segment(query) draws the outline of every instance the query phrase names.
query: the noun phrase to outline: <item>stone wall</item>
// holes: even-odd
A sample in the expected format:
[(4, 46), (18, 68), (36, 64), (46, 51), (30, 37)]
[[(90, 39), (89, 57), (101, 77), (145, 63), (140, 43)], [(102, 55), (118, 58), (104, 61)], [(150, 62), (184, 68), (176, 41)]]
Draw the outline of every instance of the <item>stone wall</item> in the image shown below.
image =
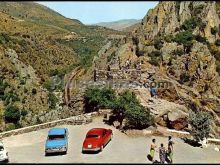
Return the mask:
[(15, 135), (26, 133), (39, 130), (42, 129), (53, 127), (60, 125), (80, 125), (87, 124), (92, 122), (92, 118), (96, 116), (98, 116), (102, 114), (101, 112), (94, 112), (90, 113), (81, 115), (75, 116), (68, 118), (54, 121), (41, 124), (31, 126), (22, 128), (9, 131), (1, 133), (0, 134), (0, 138), (3, 138)]

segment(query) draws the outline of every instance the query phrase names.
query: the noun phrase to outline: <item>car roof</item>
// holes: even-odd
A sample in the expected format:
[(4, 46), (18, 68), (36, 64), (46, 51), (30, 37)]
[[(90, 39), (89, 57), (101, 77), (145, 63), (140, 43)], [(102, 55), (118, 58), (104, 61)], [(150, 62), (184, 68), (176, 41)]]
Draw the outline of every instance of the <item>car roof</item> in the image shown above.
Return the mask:
[(103, 132), (103, 130), (107, 130), (104, 128), (92, 128), (94, 129), (90, 129), (87, 134), (99, 134)]
[(53, 128), (49, 130), (48, 135), (64, 135), (65, 133), (65, 128)]

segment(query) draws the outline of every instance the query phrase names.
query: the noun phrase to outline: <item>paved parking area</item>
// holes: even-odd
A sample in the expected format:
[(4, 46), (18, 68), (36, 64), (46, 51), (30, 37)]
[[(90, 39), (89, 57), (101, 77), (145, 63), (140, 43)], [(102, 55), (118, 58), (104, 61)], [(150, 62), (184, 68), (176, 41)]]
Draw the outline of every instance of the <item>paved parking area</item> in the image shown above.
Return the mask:
[[(151, 141), (152, 138), (156, 138), (158, 147), (162, 141), (166, 146), (167, 142), (167, 138), (161, 137), (129, 137), (112, 127), (104, 124), (101, 118), (96, 118), (93, 123), (85, 125), (78, 125), (74, 126), (68, 125), (59, 127), (65, 127), (69, 129), (69, 146), (67, 155), (57, 155), (45, 157), (44, 152), (44, 146), (47, 135), (49, 129), (45, 129), (37, 131), (14, 136), (3, 139), (3, 141), (9, 153), (10, 161), (12, 163), (152, 163), (146, 159), (146, 155), (148, 154)], [(174, 139), (175, 143), (174, 150), (174, 163), (220, 163), (220, 152), (215, 151), (211, 148), (201, 149), (203, 148), (197, 148), (190, 146), (179, 139)], [(96, 128), (98, 127), (111, 128), (113, 131), (113, 140), (106, 146), (102, 152), (95, 154), (82, 154), (81, 151), (83, 141), (85, 137), (87, 131), (92, 128)], [(156, 151), (156, 159), (158, 159), (158, 154)]]

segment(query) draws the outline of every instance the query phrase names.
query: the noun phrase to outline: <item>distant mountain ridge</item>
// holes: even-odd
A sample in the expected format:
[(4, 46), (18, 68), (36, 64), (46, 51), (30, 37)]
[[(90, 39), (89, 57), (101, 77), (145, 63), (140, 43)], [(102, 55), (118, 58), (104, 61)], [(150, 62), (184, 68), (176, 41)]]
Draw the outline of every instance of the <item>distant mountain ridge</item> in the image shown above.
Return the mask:
[(122, 19), (124, 20), (120, 20), (111, 22), (102, 22), (94, 24), (94, 25), (101, 26), (112, 29), (116, 30), (123, 31), (124, 29), (136, 24), (141, 22), (141, 20), (137, 19)]

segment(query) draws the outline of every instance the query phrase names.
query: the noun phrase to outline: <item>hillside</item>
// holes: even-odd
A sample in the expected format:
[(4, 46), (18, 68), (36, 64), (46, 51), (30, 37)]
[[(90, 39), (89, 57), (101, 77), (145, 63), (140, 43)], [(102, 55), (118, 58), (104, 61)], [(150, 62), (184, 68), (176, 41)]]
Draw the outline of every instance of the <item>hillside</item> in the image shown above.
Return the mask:
[(140, 20), (134, 19), (123, 19), (125, 20), (121, 20), (110, 22), (101, 22), (93, 25), (101, 26), (116, 30), (123, 31), (123, 29), (127, 28), (131, 26), (140, 22)]
[[(141, 61), (141, 68), (148, 71), (140, 76), (130, 75), (140, 83), (147, 81), (149, 76), (149, 81), (155, 80), (156, 82), (167, 81), (172, 84), (168, 89), (158, 88), (158, 99), (151, 99), (149, 94), (144, 93), (143, 89), (135, 92), (144, 106), (149, 108), (155, 116), (155, 120), (158, 125), (180, 130), (189, 130), (188, 117), (191, 111), (196, 113), (201, 112), (206, 112), (213, 117), (210, 127), (211, 131), (209, 136), (219, 138), (220, 136), (220, 118), (219, 114), (220, 100), (220, 90), (219, 86), (220, 78), (220, 57), (220, 42), (219, 25), (220, 21), (219, 8), (219, 3), (204, 1), (199, 2), (189, 1), (173, 2), (161, 2), (153, 9), (149, 10), (140, 25), (132, 32), (132, 36), (127, 38), (127, 42), (118, 48), (113, 59), (108, 62), (112, 69), (120, 68), (119, 64), (125, 65), (127, 58), (131, 59), (132, 63), (131, 68), (135, 69)], [(112, 73), (113, 75), (121, 77), (121, 74)], [(120, 64), (116, 59), (121, 58)]]
[[(1, 60), (0, 73), (0, 110), (1, 116), (0, 120), (1, 124), (0, 127), (1, 131), (17, 128), (67, 117), (74, 115), (74, 111), (69, 111), (63, 102), (64, 81), (60, 81), (77, 66), (89, 71), (94, 57), (98, 55), (99, 50), (107, 43), (106, 39), (110, 35), (119, 35), (123, 33), (102, 27), (96, 26), (89, 26), (83, 25), (80, 21), (66, 18), (54, 11), (42, 5), (32, 2), (0, 2), (0, 56)], [(17, 112), (18, 117), (13, 119), (13, 114)], [(4, 117), (8, 111), (9, 119)]]

